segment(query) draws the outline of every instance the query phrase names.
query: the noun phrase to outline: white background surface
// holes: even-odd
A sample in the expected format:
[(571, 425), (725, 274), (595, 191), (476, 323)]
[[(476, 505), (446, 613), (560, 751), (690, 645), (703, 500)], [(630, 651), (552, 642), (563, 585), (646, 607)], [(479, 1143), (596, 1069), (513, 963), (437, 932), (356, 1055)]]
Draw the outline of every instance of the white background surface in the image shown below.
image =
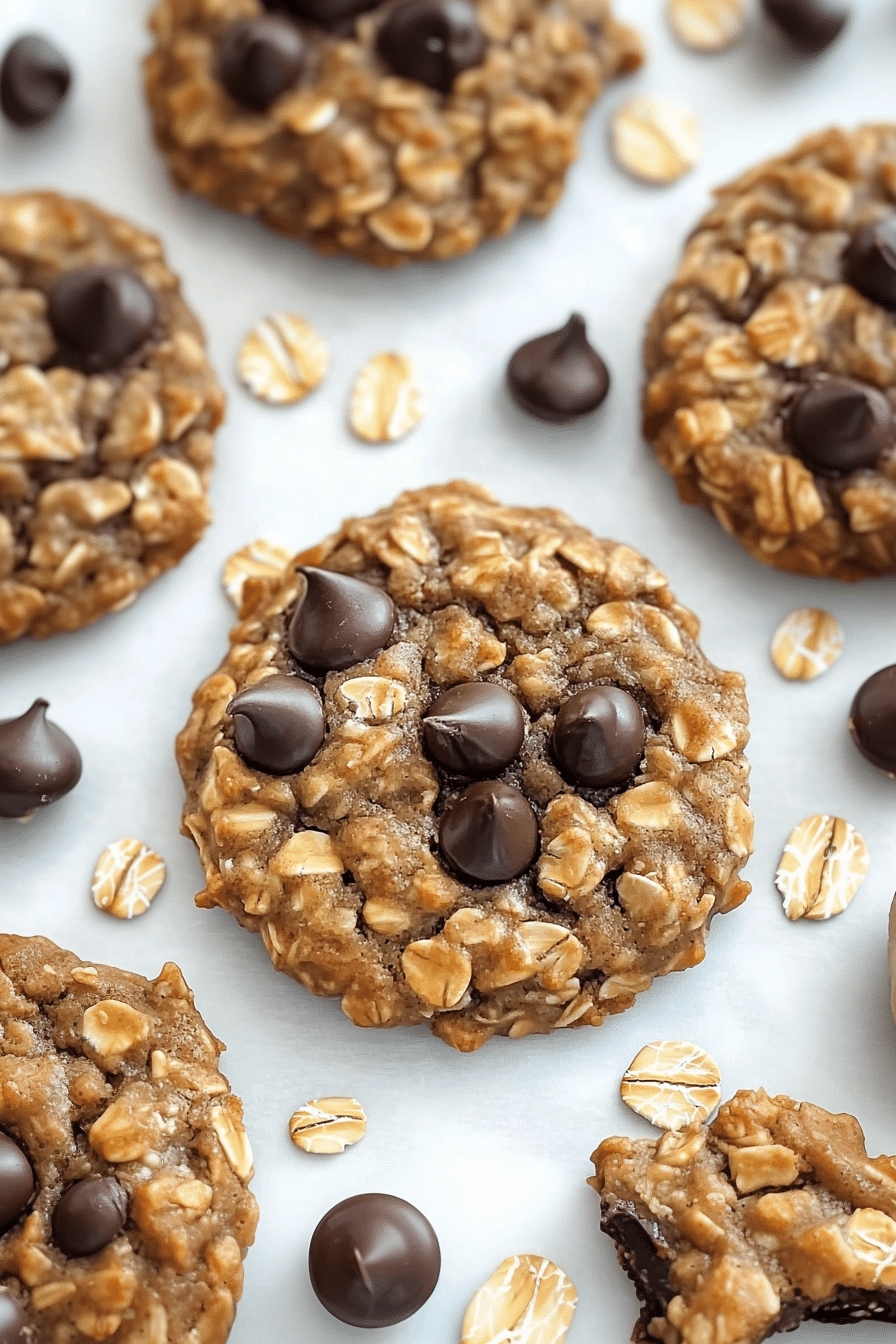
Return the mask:
[[(683, 507), (638, 434), (639, 343), (644, 321), (713, 185), (820, 126), (896, 114), (896, 0), (860, 0), (848, 33), (820, 64), (802, 65), (777, 55), (755, 21), (744, 44), (726, 55), (702, 58), (678, 49), (665, 27), (660, 0), (617, 0), (620, 13), (647, 32), (651, 60), (634, 80), (613, 85), (589, 122), (564, 200), (552, 217), (457, 262), (384, 274), (315, 254), (175, 192), (151, 143), (136, 65), (146, 46), (144, 0), (0, 0), (0, 46), (26, 29), (51, 34), (72, 58), (78, 84), (59, 123), (30, 137), (0, 127), (0, 187), (49, 187), (87, 195), (160, 234), (209, 335), (211, 353), (231, 397), (213, 488), (215, 523), (199, 548), (125, 612), (77, 634), (0, 649), (0, 718), (21, 714), (40, 693), (83, 750), (85, 774), (76, 792), (26, 825), (0, 821), (0, 927), (50, 936), (81, 955), (155, 975), (166, 958), (178, 960), (212, 1029), (230, 1046), (223, 1065), (246, 1108), (262, 1217), (232, 1344), (346, 1344), (369, 1337), (330, 1318), (313, 1297), (306, 1271), (307, 1242), (320, 1216), (340, 1198), (381, 1189), (416, 1202), (440, 1236), (444, 1269), (436, 1292), (417, 1317), (370, 1337), (387, 1344), (455, 1344), (468, 1298), (507, 1254), (532, 1251), (557, 1260), (580, 1290), (570, 1344), (623, 1344), (636, 1316), (635, 1298), (598, 1226), (598, 1198), (585, 1185), (591, 1151), (606, 1134), (650, 1131), (618, 1101), (618, 1078), (642, 1043), (665, 1036), (699, 1041), (719, 1060), (726, 1092), (758, 1085), (859, 1115), (872, 1152), (896, 1152), (896, 1039), (888, 1008), (886, 916), (896, 868), (895, 784), (859, 758), (844, 727), (852, 695), (865, 676), (896, 659), (895, 578), (848, 586), (782, 575), (757, 566), (700, 510)], [(458, 1056), (422, 1028), (378, 1033), (354, 1029), (333, 1001), (317, 1000), (271, 968), (261, 943), (224, 914), (193, 908), (202, 874), (192, 844), (178, 835), (182, 794), (171, 745), (188, 712), (193, 688), (221, 659), (232, 614), (218, 582), (224, 557), (258, 535), (300, 549), (329, 532), (345, 514), (367, 512), (409, 487), (462, 475), (482, 480), (508, 502), (563, 506), (592, 529), (639, 546), (670, 575), (676, 593), (703, 618), (703, 645), (714, 661), (748, 675), (757, 849), (747, 871), (755, 889), (744, 908), (714, 923), (704, 965), (667, 978), (603, 1028), (491, 1043), (475, 1056)], [(570, 427), (543, 426), (514, 409), (502, 386), (504, 363), (520, 341), (558, 326), (577, 308), (613, 371), (611, 398), (597, 417)], [(787, 923), (772, 878), (789, 828), (817, 810), (844, 815), (866, 835), (871, 873), (850, 910), (829, 924)], [(702, 120), (704, 162), (679, 185), (657, 191), (629, 180), (612, 165), (606, 146), (608, 113), (634, 90), (655, 90), (687, 100)], [(241, 333), (270, 309), (290, 309), (308, 317), (332, 343), (330, 378), (302, 407), (277, 411), (253, 403), (231, 376)], [(344, 425), (352, 374), (369, 355), (391, 346), (415, 356), (427, 398), (427, 418), (404, 443), (380, 449), (355, 443)], [(88, 884), (99, 850), (120, 835), (138, 835), (166, 856), (170, 878), (149, 914), (123, 924), (93, 909)], [(784, 683), (768, 661), (769, 636), (785, 613), (799, 605), (825, 605), (843, 622), (847, 651), (832, 671), (812, 685)], [(366, 1140), (340, 1157), (310, 1157), (291, 1147), (286, 1120), (309, 1097), (345, 1093), (363, 1099), (370, 1120)], [(802, 1327), (805, 1342), (896, 1338), (896, 1326)]]

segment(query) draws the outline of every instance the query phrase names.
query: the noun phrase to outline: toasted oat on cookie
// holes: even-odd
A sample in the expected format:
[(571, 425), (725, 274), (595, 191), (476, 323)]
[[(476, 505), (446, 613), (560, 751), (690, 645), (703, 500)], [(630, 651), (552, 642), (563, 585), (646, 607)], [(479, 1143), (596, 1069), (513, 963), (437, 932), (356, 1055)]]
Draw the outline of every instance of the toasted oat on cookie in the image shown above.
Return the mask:
[(558, 510), (505, 507), (479, 486), (457, 482), (408, 492), (369, 518), (354, 519), (273, 576), (248, 584), (229, 654), (198, 689), (177, 749), (187, 795), (183, 827), (197, 842), (207, 881), (198, 904), (223, 907), (261, 936), (274, 964), (317, 994), (341, 997), (343, 1010), (359, 1026), (395, 1026), (424, 1022), (457, 1049), (473, 1050), (495, 1034), (514, 1036), (596, 1024), (630, 1006), (655, 977), (701, 962), (709, 918), (741, 903), (750, 888), (738, 875), (751, 849), (743, 678), (714, 668), (697, 645), (698, 621), (672, 595), (662, 574), (631, 547), (597, 539)]

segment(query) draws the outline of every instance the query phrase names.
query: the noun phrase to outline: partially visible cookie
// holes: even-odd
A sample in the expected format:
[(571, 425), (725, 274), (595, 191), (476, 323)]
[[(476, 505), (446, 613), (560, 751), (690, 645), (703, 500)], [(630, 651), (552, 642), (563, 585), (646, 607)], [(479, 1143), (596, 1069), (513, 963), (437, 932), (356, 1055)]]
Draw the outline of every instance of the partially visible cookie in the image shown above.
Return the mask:
[(752, 847), (746, 765), (747, 708), (741, 675), (715, 669), (697, 646), (698, 621), (672, 595), (662, 574), (631, 547), (597, 539), (558, 510), (505, 507), (479, 486), (459, 482), (406, 493), (371, 517), (354, 520), (269, 578), (249, 578), (228, 656), (196, 692), (193, 713), (177, 744), (187, 795), (183, 826), (198, 844), (207, 883), (197, 902), (230, 910), (245, 927), (260, 933), (274, 964), (317, 994), (341, 997), (344, 1012), (359, 1026), (423, 1023), (458, 1050), (474, 1050), (494, 1035), (523, 1036), (567, 1026), (597, 1025), (631, 1005), (656, 976), (699, 963), (710, 918), (739, 904), (750, 890), (738, 875)]
[(241, 1122), (241, 1106), (217, 1066), (222, 1046), (208, 1031), (177, 966), (169, 962), (154, 981), (117, 969), (84, 962), (45, 939), (0, 935), (0, 1145), (0, 1316), (8, 1339), (30, 1344), (114, 1340), (114, 1344), (224, 1344), (242, 1288), (242, 1259), (254, 1236), (258, 1207), (246, 1185), (252, 1174), (252, 1154)]
[(851, 580), (896, 569), (896, 126), (878, 124), (850, 132), (834, 129), (807, 138), (788, 153), (756, 167), (716, 192), (716, 203), (691, 233), (680, 267), (649, 322), (645, 351), (648, 379), (644, 400), (644, 431), (686, 502), (703, 502), (755, 558), (781, 569)]
[(77, 628), (129, 605), (146, 584), (173, 565), (196, 543), (211, 517), (206, 492), (213, 458), (213, 432), (223, 415), (224, 397), (205, 355), (203, 331), (181, 296), (178, 278), (167, 268), (159, 240), (89, 203), (45, 192), (0, 197), (0, 644), (27, 634), (39, 637)]

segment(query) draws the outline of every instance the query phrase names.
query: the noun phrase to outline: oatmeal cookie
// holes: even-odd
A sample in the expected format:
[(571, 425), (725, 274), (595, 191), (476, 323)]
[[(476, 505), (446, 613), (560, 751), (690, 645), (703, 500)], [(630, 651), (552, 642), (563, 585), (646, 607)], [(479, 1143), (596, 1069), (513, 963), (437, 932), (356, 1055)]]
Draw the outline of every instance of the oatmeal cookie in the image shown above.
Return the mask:
[(690, 237), (678, 273), (650, 319), (646, 341), (645, 433), (687, 502), (703, 502), (756, 559), (785, 570), (852, 580), (896, 569), (896, 329), (896, 126), (883, 125), (818, 133), (717, 191), (715, 204)]
[(868, 1157), (860, 1124), (850, 1114), (833, 1114), (815, 1105), (757, 1091), (739, 1091), (711, 1124), (664, 1134), (658, 1141), (607, 1138), (593, 1154), (596, 1174), (589, 1182), (601, 1196), (603, 1230), (615, 1241), (620, 1264), (633, 1281), (643, 1308), (632, 1340), (680, 1344), (757, 1344), (770, 1336), (795, 1329), (804, 1319), (841, 1324), (869, 1320), (896, 1322), (896, 1156)]
[(223, 1046), (207, 1031), (177, 965), (169, 962), (154, 981), (114, 968), (86, 963), (43, 938), (0, 935), (0, 1296), (0, 1336), (11, 1344), (55, 1344), (110, 1340), (110, 1344), (224, 1344), (242, 1288), (242, 1259), (255, 1234), (256, 1204), (246, 1185), (252, 1173), (251, 1152), (241, 1122), (241, 1107), (216, 1065)]
[(229, 655), (196, 692), (193, 713), (177, 744), (187, 795), (183, 826), (198, 844), (207, 884), (197, 903), (223, 907), (261, 936), (274, 964), (318, 995), (341, 996), (343, 1011), (361, 1027), (427, 1022), (443, 1041), (473, 1051), (495, 1034), (514, 1037), (601, 1022), (630, 1006), (654, 977), (701, 962), (709, 918), (741, 903), (750, 888), (738, 875), (752, 847), (746, 765), (747, 708), (741, 675), (716, 670), (697, 646), (698, 620), (675, 601), (662, 574), (630, 547), (598, 539), (557, 510), (504, 507), (479, 486), (459, 482), (406, 493), (370, 518), (350, 520), (332, 537), (297, 556), (277, 577), (248, 579)]
[(27, 634), (39, 637), (77, 628), (129, 605), (148, 582), (177, 563), (199, 538), (210, 518), (206, 492), (212, 461), (212, 434), (223, 414), (224, 398), (205, 355), (202, 329), (182, 298), (176, 276), (166, 267), (159, 240), (89, 203), (44, 192), (0, 197), (0, 644)]
[(637, 69), (644, 57), (638, 35), (613, 19), (609, 0), (371, 0), (280, 0), (265, 7), (261, 0), (160, 0), (151, 19), (157, 45), (146, 61), (146, 86), (158, 142), (178, 186), (312, 244), (323, 254), (347, 253), (386, 268), (415, 259), (444, 259), (467, 253), (487, 237), (506, 234), (523, 215), (545, 216), (558, 201), (567, 169), (577, 155), (579, 126), (606, 79)]

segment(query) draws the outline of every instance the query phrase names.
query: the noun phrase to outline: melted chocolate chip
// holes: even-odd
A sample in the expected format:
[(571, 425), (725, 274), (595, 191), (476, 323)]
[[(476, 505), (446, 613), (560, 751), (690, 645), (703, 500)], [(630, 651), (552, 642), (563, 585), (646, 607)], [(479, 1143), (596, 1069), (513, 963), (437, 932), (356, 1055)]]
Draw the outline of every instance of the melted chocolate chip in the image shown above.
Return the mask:
[(267, 10), (286, 11), (300, 20), (330, 29), (334, 29), (347, 24), (357, 15), (375, 7), (379, 0), (264, 0)]
[(32, 1337), (30, 1331), (26, 1332), (28, 1320), (22, 1307), (7, 1289), (0, 1289), (0, 1344), (23, 1344)]
[(533, 860), (538, 848), (538, 824), (530, 804), (519, 789), (496, 781), (484, 781), (472, 785), (449, 804), (440, 820), (439, 843), (443, 856), (462, 875), (477, 882), (492, 883), (509, 881), (524, 871)]
[(313, 1290), (327, 1311), (342, 1322), (359, 1327), (383, 1327), (398, 1324), (413, 1315), (430, 1297), (438, 1280), (441, 1264), (439, 1243), (432, 1227), (422, 1213), (406, 1201), (390, 1195), (373, 1193), (354, 1196), (332, 1207), (318, 1225), (312, 1237), (309, 1252), (309, 1271)]
[(424, 741), (429, 754), (446, 769), (461, 774), (478, 776), (501, 772), (519, 752), (525, 736), (525, 719), (517, 698), (503, 687), (487, 682), (473, 682), (453, 687), (439, 696), (425, 713), (422, 723)]
[(295, 84), (306, 62), (306, 43), (301, 30), (288, 16), (276, 14), (264, 14), (232, 23), (224, 32), (219, 49), (219, 73), (222, 83), (234, 99), (249, 108), (263, 112), (281, 95)]
[(299, 663), (313, 672), (343, 670), (372, 656), (383, 648), (390, 638), (395, 623), (395, 607), (390, 597), (383, 589), (365, 581), (335, 572), (301, 565), (298, 570), (306, 579), (306, 590), (298, 599), (290, 622), (288, 637), (290, 650)]
[(275, 674), (265, 678), (239, 693), (226, 708), (233, 719), (235, 745), (241, 757), (250, 764), (274, 774), (296, 773), (309, 763), (324, 742), (325, 720), (320, 698), (314, 687), (297, 676)]
[(77, 747), (64, 731), (46, 719), (47, 701), (39, 698), (27, 712), (18, 718), (0, 721), (0, 817), (24, 817), (39, 807), (54, 802), (74, 788), (81, 776), (82, 762)]
[(896, 214), (891, 214), (866, 226), (858, 232), (843, 254), (845, 277), (849, 283), (867, 298), (888, 309), (896, 309)]
[(464, 70), (482, 62), (487, 41), (479, 23), (475, 6), (468, 0), (402, 0), (389, 13), (378, 33), (376, 43), (378, 55), (395, 74), (418, 82), (445, 93), (449, 92), (455, 79)]
[(67, 1188), (59, 1199), (52, 1217), (53, 1239), (61, 1251), (70, 1258), (95, 1254), (118, 1236), (123, 1229), (127, 1218), (128, 1198), (124, 1189), (114, 1177), (102, 1177), (93, 1175), (79, 1181)]
[(601, 788), (626, 780), (638, 766), (644, 753), (645, 727), (640, 707), (630, 694), (615, 686), (598, 686), (572, 694), (561, 706), (556, 717), (552, 737), (552, 749), (562, 773), (574, 782), (594, 788)]
[(629, 1201), (615, 1201), (602, 1209), (601, 1228), (614, 1240), (623, 1267), (636, 1286), (638, 1297), (647, 1309), (647, 1318), (662, 1317), (674, 1293), (670, 1285), (671, 1256), (667, 1241), (658, 1223), (647, 1216), (641, 1216)]
[(556, 423), (567, 422), (595, 410), (604, 400), (609, 390), (610, 376), (604, 361), (587, 340), (585, 321), (574, 313), (561, 329), (526, 342), (512, 356), (507, 369), (507, 384), (514, 401), (524, 411), (543, 420)]
[(22, 1148), (8, 1135), (0, 1133), (0, 1234), (4, 1233), (16, 1223), (31, 1203), (35, 1192), (34, 1174), (28, 1158)]
[(0, 65), (0, 108), (7, 119), (16, 126), (27, 129), (39, 127), (51, 119), (64, 101), (71, 83), (71, 69), (64, 55), (48, 40), (38, 35), (25, 35), (13, 42), (6, 52)]
[(875, 766), (891, 775), (896, 776), (896, 665), (890, 665), (876, 672), (861, 685), (854, 698), (849, 716), (849, 727), (856, 745), (861, 753)]
[(762, 0), (764, 12), (795, 50), (804, 55), (816, 55), (828, 48), (841, 34), (850, 16), (850, 11), (842, 5), (828, 0)]
[(815, 473), (825, 476), (839, 476), (860, 468), (874, 466), (882, 452), (891, 447), (896, 437), (893, 413), (885, 396), (875, 388), (845, 378), (831, 378), (811, 385), (795, 400), (788, 417), (788, 433), (800, 456)]
[(71, 362), (92, 372), (113, 369), (142, 344), (150, 333), (155, 319), (156, 306), (153, 294), (137, 275), (125, 268), (109, 265), (92, 265), (63, 272), (49, 294), (48, 315), (54, 334), (62, 348), (59, 355), (60, 362)]

